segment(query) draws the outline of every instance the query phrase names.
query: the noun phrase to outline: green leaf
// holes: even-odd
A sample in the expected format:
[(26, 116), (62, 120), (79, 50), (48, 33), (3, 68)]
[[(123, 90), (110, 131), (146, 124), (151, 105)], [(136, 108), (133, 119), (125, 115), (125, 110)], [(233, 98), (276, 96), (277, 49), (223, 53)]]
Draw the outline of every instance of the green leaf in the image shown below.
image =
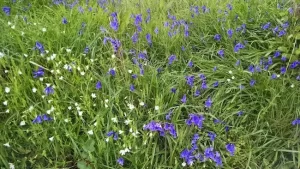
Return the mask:
[(95, 146), (94, 148), (95, 141), (91, 139), (88, 139), (83, 146), (84, 151), (88, 152), (92, 152), (95, 151)]
[(87, 165), (85, 161), (80, 161), (77, 163), (77, 167), (80, 169), (93, 169), (91, 167)]
[(300, 55), (300, 49), (296, 49), (298, 50), (295, 50), (295, 54), (298, 55)]
[(282, 52), (288, 52), (288, 49), (287, 48), (282, 46), (283, 47), (279, 47), (278, 50)]

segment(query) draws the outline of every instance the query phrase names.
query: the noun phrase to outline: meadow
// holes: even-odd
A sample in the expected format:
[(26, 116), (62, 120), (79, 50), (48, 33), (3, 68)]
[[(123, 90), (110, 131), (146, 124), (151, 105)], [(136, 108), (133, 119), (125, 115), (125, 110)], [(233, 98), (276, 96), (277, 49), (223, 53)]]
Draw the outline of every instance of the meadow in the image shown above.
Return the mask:
[(300, 167), (300, 75), (300, 30), (299, 17), (292, 1), (284, 0), (127, 0), (0, 0), (0, 9), (0, 169), (7, 169), (115, 169), (119, 168), (132, 169), (224, 168), (229, 169), (295, 169)]

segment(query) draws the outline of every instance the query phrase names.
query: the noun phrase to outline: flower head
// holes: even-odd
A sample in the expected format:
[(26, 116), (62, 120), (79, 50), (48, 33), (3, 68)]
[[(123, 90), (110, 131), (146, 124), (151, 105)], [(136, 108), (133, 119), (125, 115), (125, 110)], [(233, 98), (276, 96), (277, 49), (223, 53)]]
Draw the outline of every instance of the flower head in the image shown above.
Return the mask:
[(2, 7), (2, 11), (8, 16), (10, 15), (11, 9), (10, 7), (4, 6), (6, 7)]
[(39, 67), (37, 71), (33, 71), (33, 76), (34, 78), (43, 77), (44, 75), (44, 69), (41, 67)]
[(232, 156), (234, 156), (235, 149), (235, 145), (232, 143), (228, 143), (230, 144), (226, 144), (226, 146), (225, 146), (227, 150), (230, 154)]
[(45, 94), (48, 95), (55, 93), (54, 92), (54, 91), (53, 87), (49, 86), (47, 86), (44, 90)]
[(209, 98), (205, 101), (205, 107), (207, 108), (211, 108), (212, 104), (212, 102), (211, 97), (207, 97)]
[(216, 34), (214, 37), (214, 40), (219, 41), (221, 40), (221, 35), (220, 34)]
[(186, 124), (190, 126), (190, 125), (194, 124), (195, 125), (200, 129), (202, 128), (203, 122), (205, 119), (203, 115), (193, 114), (189, 114), (189, 119), (186, 120)]
[(121, 157), (117, 159), (117, 163), (122, 166), (124, 165), (124, 158)]
[(96, 89), (98, 90), (102, 88), (102, 84), (99, 80), (96, 84)]
[(170, 65), (175, 61), (176, 57), (175, 55), (171, 55), (169, 58), (169, 60), (168, 64)]

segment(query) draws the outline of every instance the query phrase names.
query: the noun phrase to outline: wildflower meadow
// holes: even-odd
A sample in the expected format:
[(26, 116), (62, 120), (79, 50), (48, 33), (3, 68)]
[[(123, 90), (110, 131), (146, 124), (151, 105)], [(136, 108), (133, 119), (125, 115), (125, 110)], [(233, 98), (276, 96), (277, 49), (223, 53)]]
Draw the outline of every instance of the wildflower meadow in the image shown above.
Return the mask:
[(300, 169), (300, 16), (293, 1), (285, 0), (0, 0), (0, 169), (176, 169), (185, 168), (198, 169), (202, 168), (211, 169), (217, 168), (232, 169)]

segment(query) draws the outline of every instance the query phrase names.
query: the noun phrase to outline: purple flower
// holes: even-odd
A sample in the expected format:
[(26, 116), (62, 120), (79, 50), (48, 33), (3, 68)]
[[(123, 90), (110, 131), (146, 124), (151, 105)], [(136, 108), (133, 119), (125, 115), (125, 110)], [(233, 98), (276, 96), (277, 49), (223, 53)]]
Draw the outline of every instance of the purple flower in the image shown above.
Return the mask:
[(204, 74), (200, 74), (199, 77), (201, 80), (205, 80), (206, 78)]
[(225, 5), (227, 6), (228, 10), (232, 10), (232, 5), (230, 4)]
[(196, 144), (200, 137), (198, 133), (195, 133), (193, 136), (191, 143), (192, 145)]
[(165, 134), (165, 130), (164, 132), (163, 125), (161, 123), (154, 121), (152, 121), (150, 122), (142, 128), (145, 130), (149, 130), (153, 132), (154, 131), (156, 131), (160, 133), (160, 136), (164, 136)]
[(141, 59), (146, 60), (147, 58), (147, 54), (145, 52), (141, 52), (138, 54), (138, 58)]
[(176, 56), (175, 55), (171, 55), (169, 58), (169, 60), (168, 64), (171, 65), (174, 61), (176, 58)]
[(188, 165), (192, 165), (193, 163), (194, 155), (193, 157), (193, 152), (187, 149), (184, 149), (180, 154), (180, 158), (184, 159), (185, 161)]
[(112, 68), (110, 69), (109, 70), (109, 74), (113, 76), (117, 75), (116, 74), (115, 70)]
[(54, 93), (54, 89), (50, 86), (48, 86), (44, 89), (44, 93), (47, 95), (53, 94)]
[(220, 152), (216, 152), (215, 154), (214, 161), (215, 162), (217, 167), (220, 166), (222, 166), (222, 159), (220, 154), (218, 153)]
[(174, 93), (176, 93), (177, 88), (176, 90), (176, 88), (171, 88), (171, 92)]
[(201, 87), (201, 89), (207, 89), (208, 88), (207, 85), (206, 80), (203, 80)]
[(205, 101), (205, 107), (207, 108), (211, 108), (212, 104), (212, 102), (211, 97), (207, 97), (209, 98)]
[(213, 71), (215, 72), (217, 69), (216, 65), (215, 67), (214, 65)]
[(102, 88), (102, 84), (99, 80), (96, 84), (96, 89), (98, 90)]
[(166, 120), (171, 120), (171, 116), (173, 112), (173, 110), (171, 110), (167, 113), (166, 118)]
[(132, 83), (130, 86), (130, 90), (132, 93), (135, 89), (134, 85)]
[(114, 136), (113, 137), (114, 140), (118, 140), (118, 133), (113, 131), (109, 131), (106, 135), (108, 137)]
[(284, 56), (282, 56), (281, 60), (284, 62), (288, 59)]
[(86, 54), (88, 54), (89, 50), (89, 47), (87, 47), (85, 48), (83, 53)]
[(119, 25), (117, 17), (117, 13), (115, 12), (114, 12), (110, 15), (112, 16), (112, 20), (110, 22), (110, 27), (115, 31), (117, 31), (119, 27)]
[(239, 111), (237, 114), (239, 117), (243, 115), (245, 113), (243, 111)]
[(40, 42), (36, 42), (36, 47), (35, 45), (36, 49), (37, 49), (41, 52), (39, 53), (45, 53), (44, 47)]
[(141, 22), (142, 24), (142, 16), (143, 15), (139, 14), (135, 16), (135, 20), (134, 23), (137, 27)]
[(136, 79), (138, 76), (136, 74), (132, 74), (132, 76), (130, 76), (134, 79)]
[(277, 78), (277, 74), (275, 73), (274, 72), (271, 76), (271, 79), (276, 79)]
[(288, 10), (290, 14), (293, 14), (294, 11), (292, 7), (291, 6)]
[(273, 28), (272, 32), (275, 34), (279, 31), (279, 27), (277, 26), (274, 28)]
[(157, 34), (158, 34), (159, 31), (157, 27), (156, 27), (154, 31), (156, 35)]
[(138, 40), (138, 33), (136, 31), (131, 38), (133, 43), (136, 43)]
[(37, 123), (38, 124), (42, 123), (42, 117), (39, 115), (31, 122), (35, 124)]
[(287, 29), (289, 26), (289, 22), (287, 21), (281, 25), (283, 29)]
[(248, 72), (254, 73), (255, 69), (254, 70), (254, 65), (250, 65), (248, 69), (250, 71)]
[(226, 144), (226, 146), (225, 146), (227, 150), (230, 154), (232, 156), (234, 156), (235, 150), (235, 145), (232, 143), (228, 143), (230, 144)]
[(121, 157), (117, 159), (117, 163), (122, 166), (124, 165), (124, 158)]
[(281, 55), (280, 51), (275, 51), (274, 56), (274, 58), (276, 58), (280, 56)]
[(10, 7), (4, 6), (6, 7), (2, 7), (2, 11), (8, 16), (10, 15), (11, 9)]
[(239, 66), (240, 64), (240, 60), (237, 60), (235, 66)]
[(267, 63), (269, 66), (273, 64), (272, 58), (270, 57), (268, 57), (268, 62)]
[(271, 24), (269, 21), (268, 23), (267, 23), (261, 27), (263, 28), (261, 29), (265, 30), (269, 29), (269, 28)]
[(69, 23), (68, 22), (66, 18), (64, 16), (62, 19), (62, 23), (65, 24)]
[(193, 62), (191, 61), (188, 62), (188, 67), (193, 67)]
[(217, 81), (213, 83), (213, 87), (218, 87), (219, 83), (218, 81)]
[(214, 40), (219, 41), (221, 40), (221, 35), (220, 34), (216, 34), (214, 37)]
[(186, 94), (184, 94), (181, 100), (182, 103), (185, 104), (187, 100)]
[(197, 89), (194, 94), (195, 97), (198, 97), (200, 94), (200, 90)]
[(285, 74), (286, 72), (286, 67), (282, 66), (284, 67), (281, 67), (280, 72), (281, 70), (281, 74)]
[(213, 148), (214, 147), (209, 147), (205, 149), (204, 154), (205, 158), (210, 159), (214, 159), (215, 153), (214, 155)]
[(299, 74), (296, 78), (296, 80), (300, 81), (300, 76)]
[(256, 81), (253, 79), (250, 80), (250, 85), (251, 87), (255, 85)]
[(192, 76), (186, 76), (186, 83), (191, 87), (193, 87), (194, 83), (194, 76), (190, 75)]
[(54, 120), (46, 114), (45, 113), (42, 117), (43, 121), (49, 121)]
[(222, 49), (217, 52), (219, 56), (223, 58), (225, 53), (223, 49)]
[(146, 39), (150, 47), (151, 46), (152, 46), (151, 34), (147, 33), (146, 35)]
[(165, 131), (169, 131), (169, 133), (174, 137), (172, 138), (177, 138), (177, 134), (174, 124), (169, 123), (165, 123), (164, 125), (164, 129)]
[(33, 76), (34, 78), (43, 77), (44, 75), (44, 69), (41, 67), (39, 67), (37, 71), (33, 71)]
[(300, 61), (296, 60), (297, 61), (292, 62), (290, 66), (291, 69), (295, 69), (299, 64), (300, 66)]
[(300, 118), (298, 118), (292, 121), (292, 125), (295, 125), (293, 126), (298, 125), (300, 124)]
[(231, 38), (233, 35), (233, 30), (231, 29), (230, 28), (227, 32), (228, 37)]
[(215, 140), (216, 136), (217, 135), (213, 132), (208, 132), (208, 136), (212, 142)]
[(186, 120), (186, 124), (190, 126), (190, 125), (194, 124), (196, 126), (200, 129), (202, 128), (203, 122), (205, 119), (203, 115), (193, 114), (189, 114), (189, 119)]
[(278, 37), (281, 37), (285, 35), (286, 33), (286, 31), (285, 30), (281, 30), (280, 32), (279, 30)]
[(245, 48), (245, 46), (241, 43), (237, 43), (234, 48), (234, 52), (236, 53), (241, 49)]

